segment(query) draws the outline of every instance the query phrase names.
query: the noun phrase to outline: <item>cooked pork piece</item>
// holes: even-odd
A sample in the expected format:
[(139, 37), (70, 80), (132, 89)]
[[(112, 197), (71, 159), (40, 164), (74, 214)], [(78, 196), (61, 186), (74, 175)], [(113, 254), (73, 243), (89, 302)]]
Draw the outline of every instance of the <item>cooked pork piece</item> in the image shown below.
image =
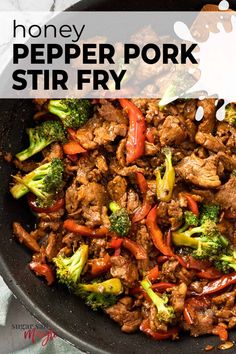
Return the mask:
[(221, 186), (215, 196), (215, 201), (221, 205), (223, 209), (231, 209), (235, 211), (236, 211), (236, 178), (235, 176), (231, 176), (229, 180), (225, 184)]
[(216, 161), (215, 157), (210, 157), (206, 159), (202, 159), (198, 158), (195, 154), (190, 155), (192, 156), (188, 156), (182, 159), (182, 161), (176, 166), (176, 170), (177, 174), (187, 182), (189, 182), (197, 186), (201, 187), (210, 188), (214, 188), (220, 186), (221, 182), (217, 173), (217, 168)]

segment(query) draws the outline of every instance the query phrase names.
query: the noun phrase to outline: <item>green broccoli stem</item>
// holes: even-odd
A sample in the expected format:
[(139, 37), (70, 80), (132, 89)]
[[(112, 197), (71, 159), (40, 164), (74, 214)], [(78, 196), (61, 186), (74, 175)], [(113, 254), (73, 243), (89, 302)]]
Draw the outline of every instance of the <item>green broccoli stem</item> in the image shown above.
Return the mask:
[(161, 174), (160, 167), (156, 169), (155, 173), (156, 175), (156, 188), (157, 198), (162, 201), (167, 202), (171, 199), (174, 186), (175, 182), (175, 170), (172, 164), (172, 153), (170, 148), (163, 148), (162, 151), (165, 155), (165, 172), (163, 177), (162, 179)]
[(183, 246), (195, 248), (198, 248), (199, 244), (199, 238), (195, 237), (191, 237), (191, 234), (187, 233), (189, 232), (187, 231), (183, 232), (172, 232), (172, 240), (175, 246)]
[(109, 204), (109, 208), (113, 213), (121, 209), (121, 208), (116, 202), (112, 202)]
[(40, 143), (38, 141), (37, 145), (35, 145), (31, 146), (24, 150), (16, 154), (16, 156), (19, 161), (24, 161), (28, 159), (30, 157), (41, 151), (46, 147), (49, 145), (50, 145), (51, 141), (45, 141), (45, 140)]
[(16, 183), (10, 190), (10, 191), (12, 195), (15, 199), (19, 199), (20, 198), (29, 192), (29, 190), (25, 185), (20, 183)]
[(103, 293), (107, 294), (116, 295), (116, 296), (122, 293), (123, 291), (123, 287), (119, 278), (112, 278), (110, 279), (109, 279), (100, 283), (82, 284), (80, 284), (80, 288), (81, 287), (83, 291), (97, 293)]
[(22, 177), (17, 176), (13, 176), (14, 180), (17, 182), (10, 190), (14, 198), (18, 199), (23, 195), (30, 191), (38, 197), (41, 205), (48, 206), (52, 203), (56, 195), (63, 189), (64, 185), (63, 177), (64, 167), (62, 161), (58, 159), (53, 159), (51, 162), (41, 165), (34, 170)]
[(147, 279), (145, 279), (141, 281), (141, 285), (150, 298), (157, 308), (157, 309), (162, 308), (163, 304), (163, 301), (160, 296), (159, 296), (153, 291), (151, 287), (151, 282)]
[(60, 105), (60, 100), (51, 100), (48, 107), (50, 112), (51, 113), (57, 116), (62, 119), (64, 119), (66, 117), (66, 113), (64, 111), (64, 107), (61, 103)]
[(155, 306), (156, 306), (157, 312), (157, 318), (161, 321), (165, 322), (169, 322), (173, 319), (174, 315), (174, 311), (172, 307), (167, 305), (166, 306), (166, 301), (155, 293), (152, 289), (151, 286), (151, 282), (147, 279), (145, 279), (140, 282), (140, 283), (142, 287), (150, 298)]

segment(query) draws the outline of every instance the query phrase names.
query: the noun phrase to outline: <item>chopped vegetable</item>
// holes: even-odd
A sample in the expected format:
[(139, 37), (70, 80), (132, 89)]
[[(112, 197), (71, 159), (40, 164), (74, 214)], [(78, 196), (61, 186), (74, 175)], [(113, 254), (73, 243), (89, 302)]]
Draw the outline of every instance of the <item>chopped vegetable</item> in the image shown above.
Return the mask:
[(172, 256), (173, 254), (172, 250), (171, 249), (164, 241), (163, 233), (162, 232), (158, 226), (156, 222), (157, 211), (155, 206), (149, 213), (146, 220), (146, 224), (149, 232), (151, 236), (153, 242), (155, 246), (160, 252), (166, 256)]
[(199, 296), (211, 294), (222, 290), (230, 285), (235, 284), (236, 284), (236, 272), (230, 274), (224, 275), (219, 279), (213, 281), (204, 286), (201, 293), (191, 292), (191, 295), (195, 296)]
[(89, 250), (88, 245), (81, 245), (74, 254), (70, 257), (64, 257), (63, 255), (59, 254), (57, 257), (53, 258), (53, 261), (56, 266), (56, 272), (58, 280), (58, 282), (65, 285), (70, 289), (75, 289), (88, 258), (88, 252)]
[(55, 278), (52, 270), (50, 266), (46, 264), (44, 264), (34, 261), (32, 261), (29, 265), (30, 269), (36, 273), (36, 275), (45, 277), (46, 280), (48, 285), (50, 285), (54, 282)]
[(159, 271), (158, 266), (156, 266), (154, 267), (148, 271), (147, 276), (148, 280), (152, 282), (156, 280), (159, 274)]
[(218, 258), (215, 260), (214, 265), (220, 270), (225, 273), (226, 273), (233, 270), (236, 271), (236, 250), (234, 249), (229, 249), (229, 251), (225, 254), (220, 254)]
[(220, 206), (218, 205), (212, 205), (202, 204), (200, 208), (200, 223), (204, 223), (207, 220), (211, 220), (216, 223), (217, 223), (219, 218), (218, 219), (220, 208)]
[(28, 193), (27, 198), (29, 206), (31, 209), (33, 211), (37, 213), (52, 213), (57, 211), (64, 207), (65, 203), (65, 202), (64, 198), (61, 198), (55, 201), (50, 207), (45, 207), (45, 208), (37, 206), (37, 200), (36, 196), (32, 193)]
[(196, 202), (190, 194), (185, 194), (185, 196), (187, 200), (188, 206), (191, 212), (197, 216), (199, 216), (199, 211), (197, 202)]
[(71, 219), (66, 219), (68, 220), (65, 220), (63, 225), (65, 229), (66, 229), (71, 232), (80, 234), (82, 236), (86, 236), (96, 238), (106, 237), (108, 235), (109, 231), (106, 227), (102, 227), (98, 229), (92, 229), (84, 225), (81, 225), (77, 224), (75, 220)]
[(117, 302), (117, 296), (123, 292), (123, 288), (120, 279), (116, 278), (112, 278), (102, 282), (94, 282), (90, 284), (86, 284), (82, 283), (78, 284), (76, 289), (75, 294), (85, 300), (86, 304), (94, 310), (96, 310), (100, 308), (104, 309), (113, 305)]
[(124, 238), (122, 243), (123, 247), (127, 249), (133, 254), (135, 258), (139, 260), (143, 260), (148, 258), (147, 254), (143, 247), (139, 245), (135, 242), (127, 238)]
[(120, 248), (123, 242), (123, 239), (122, 238), (112, 237), (112, 238), (108, 245), (109, 248), (117, 249)]
[(235, 103), (231, 103), (227, 105), (225, 111), (225, 121), (229, 123), (230, 125), (235, 126), (236, 126), (236, 105)]
[[(226, 249), (228, 245), (228, 241), (219, 231), (215, 223), (211, 220), (207, 220), (199, 226), (191, 228), (187, 230), (182, 232), (176, 231), (172, 233), (172, 240), (175, 246), (184, 246), (189, 247), (197, 249), (193, 251), (192, 255), (200, 259), (208, 258), (210, 259), (216, 256), (222, 252), (222, 250)], [(191, 237), (196, 234), (200, 234), (200, 237)]]
[(120, 207), (117, 203), (113, 202), (109, 203), (109, 207), (112, 212), (112, 213), (109, 218), (111, 223), (110, 230), (111, 232), (115, 232), (119, 235), (122, 236), (126, 236), (129, 232), (131, 225), (131, 224), (128, 213), (126, 209)]
[(10, 190), (14, 198), (18, 199), (24, 194), (30, 191), (37, 197), (37, 203), (39, 207), (44, 207), (51, 206), (56, 197), (62, 190), (64, 186), (63, 176), (64, 172), (64, 167), (62, 161), (59, 159), (54, 159), (50, 162), (42, 165), (26, 175), (22, 177), (17, 176), (13, 176), (14, 180), (17, 182)]
[(30, 144), (28, 148), (21, 152), (15, 155), (20, 161), (24, 161), (42, 150), (49, 145), (54, 142), (63, 142), (65, 139), (65, 135), (63, 127), (59, 122), (55, 121), (46, 121), (39, 125), (34, 128), (29, 128), (27, 131), (29, 138), (29, 142)]
[(86, 152), (86, 150), (76, 141), (70, 141), (66, 143), (63, 146), (64, 153), (68, 155), (73, 155)]
[(50, 100), (48, 107), (49, 112), (59, 117), (65, 128), (77, 129), (87, 122), (87, 120), (91, 117), (92, 111), (92, 106), (89, 100), (85, 99), (64, 99), (60, 100)]
[(141, 192), (143, 195), (143, 202), (141, 206), (136, 209), (133, 215), (132, 219), (132, 223), (135, 223), (140, 221), (144, 219), (147, 215), (151, 209), (152, 206), (147, 196), (148, 186), (147, 182), (145, 178), (142, 173), (136, 173), (136, 177), (137, 183)]
[(145, 142), (146, 126), (145, 119), (142, 113), (132, 102), (127, 99), (118, 99), (123, 109), (126, 110), (129, 118), (129, 126), (128, 137), (126, 145), (126, 153), (127, 151), (126, 159), (127, 163), (132, 163), (143, 155), (145, 151)]
[(165, 155), (165, 172), (163, 177), (161, 177), (161, 169), (159, 166), (155, 171), (156, 176), (157, 198), (161, 201), (169, 202), (171, 198), (175, 182), (175, 172), (174, 168), (172, 164), (172, 153), (170, 148), (165, 148), (164, 147), (163, 152)]
[(150, 322), (149, 319), (144, 319), (140, 326), (140, 330), (150, 336), (152, 339), (160, 341), (162, 340), (166, 340), (172, 338), (172, 339), (176, 338), (178, 334), (178, 330), (176, 327), (168, 329), (167, 331), (153, 331), (150, 326)]
[(140, 283), (144, 290), (150, 298), (155, 306), (156, 306), (157, 311), (157, 315), (158, 321), (166, 323), (171, 323), (173, 320), (175, 316), (173, 307), (168, 305), (168, 297), (163, 295), (161, 297), (155, 293), (152, 289), (152, 285), (148, 279), (143, 279)]
[(184, 216), (185, 224), (177, 231), (179, 232), (183, 232), (187, 230), (190, 226), (198, 226), (199, 222), (199, 221), (198, 217), (192, 212), (190, 211), (186, 211), (184, 212)]
[(95, 258), (88, 261), (89, 271), (89, 272), (93, 277), (97, 277), (104, 273), (108, 271), (111, 267), (110, 257), (109, 254), (105, 254), (105, 256), (101, 258)]

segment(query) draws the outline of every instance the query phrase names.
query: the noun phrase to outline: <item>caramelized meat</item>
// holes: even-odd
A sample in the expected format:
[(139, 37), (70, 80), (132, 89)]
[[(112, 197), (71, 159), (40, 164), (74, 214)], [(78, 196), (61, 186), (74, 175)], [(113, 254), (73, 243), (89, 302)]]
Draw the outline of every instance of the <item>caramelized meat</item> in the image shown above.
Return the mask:
[(217, 173), (217, 168), (216, 164), (215, 157), (211, 157), (204, 159), (199, 158), (194, 154), (190, 155), (192, 156), (188, 156), (182, 159), (182, 161), (176, 166), (176, 170), (177, 174), (187, 182), (189, 182), (197, 186), (201, 187), (210, 188), (214, 188), (220, 186), (221, 182)]

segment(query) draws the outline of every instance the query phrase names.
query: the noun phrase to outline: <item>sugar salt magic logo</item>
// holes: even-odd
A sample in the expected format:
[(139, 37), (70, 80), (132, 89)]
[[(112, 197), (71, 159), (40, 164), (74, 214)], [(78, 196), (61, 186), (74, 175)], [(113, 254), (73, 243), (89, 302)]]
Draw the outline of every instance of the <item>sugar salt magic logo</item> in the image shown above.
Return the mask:
[[(86, 24), (78, 28), (75, 24), (68, 25), (48, 24), (41, 27), (35, 24), (27, 27), (13, 20), (13, 34), (14, 38), (20, 37), (31, 39), (26, 43), (13, 43), (13, 64), (16, 68), (13, 72), (12, 77), (13, 81), (12, 88), (18, 91), (29, 89), (34, 91), (39, 89), (51, 91), (55, 91), (59, 89), (66, 91), (70, 88), (70, 79), (76, 83), (76, 90), (81, 91), (88, 88), (97, 91), (121, 90), (122, 86), (122, 82), (133, 61), (137, 59), (151, 65), (161, 62), (163, 64), (186, 64), (188, 61), (194, 64), (198, 64), (193, 52), (197, 45), (192, 43), (188, 44), (182, 43), (178, 45), (173, 43), (163, 43), (159, 45), (156, 43), (147, 43), (141, 46), (134, 43), (122, 43), (122, 52), (117, 55), (116, 49), (116, 45), (108, 43), (87, 42), (81, 40), (86, 28)], [(66, 41), (63, 44), (55, 43), (55, 39), (62, 38)], [(126, 68), (122, 68), (120, 64), (121, 58), (126, 66)], [(52, 43), (42, 43), (46, 39)], [(78, 69), (77, 60), (80, 64), (80, 69)], [(53, 68), (59, 64), (61, 68)], [(41, 40), (39, 44), (36, 39)]]
[(41, 339), (41, 344), (43, 347), (47, 345), (49, 342), (50, 341), (56, 338), (57, 336), (53, 330), (51, 329), (41, 329), (34, 328), (26, 330), (25, 330), (23, 334), (24, 340), (30, 340), (33, 344), (37, 342), (36, 341), (37, 339)]

